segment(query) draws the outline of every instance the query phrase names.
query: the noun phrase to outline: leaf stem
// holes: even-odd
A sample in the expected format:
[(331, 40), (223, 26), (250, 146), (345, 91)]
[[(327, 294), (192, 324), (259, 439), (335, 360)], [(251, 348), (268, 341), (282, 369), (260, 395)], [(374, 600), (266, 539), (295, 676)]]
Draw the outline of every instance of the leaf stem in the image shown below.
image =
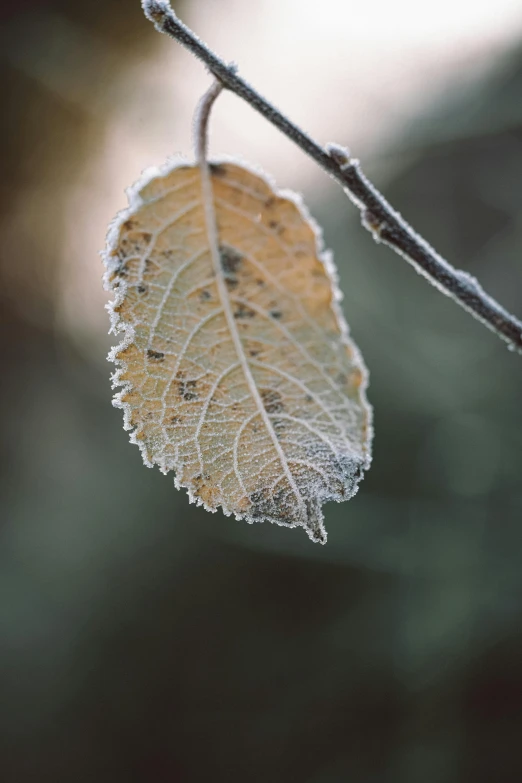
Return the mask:
[(208, 129), (210, 116), (213, 105), (219, 95), (223, 89), (223, 85), (219, 80), (215, 80), (202, 97), (198, 104), (194, 117), (194, 138), (195, 158), (200, 166), (206, 161), (208, 146)]
[[(336, 180), (361, 212), (362, 224), (372, 235), (377, 242), (383, 242), (404, 258), (444, 294), (450, 297), (506, 342), (511, 350), (522, 352), (522, 323), (485, 292), (475, 278), (465, 272), (456, 269), (440, 255), (419, 235), (409, 225), (365, 176), (356, 159), (352, 159), (346, 149), (334, 144), (322, 147), (265, 99), (258, 92), (239, 76), (235, 65), (228, 65), (205, 45), (174, 13), (166, 0), (142, 0), (142, 7), (147, 18), (154, 23), (158, 31), (170, 35), (202, 60), (221, 85), (238, 95), (289, 138)], [(210, 101), (206, 119), (216, 94)], [(208, 92), (199, 111), (202, 112)]]

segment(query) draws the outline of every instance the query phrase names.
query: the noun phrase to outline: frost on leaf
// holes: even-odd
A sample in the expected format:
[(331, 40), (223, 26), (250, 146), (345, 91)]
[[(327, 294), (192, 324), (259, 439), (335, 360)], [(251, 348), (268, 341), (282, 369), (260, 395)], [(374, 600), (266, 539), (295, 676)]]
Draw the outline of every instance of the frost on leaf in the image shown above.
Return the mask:
[(108, 233), (105, 283), (116, 295), (110, 306), (114, 331), (123, 331), (123, 340), (109, 355), (117, 366), (113, 384), (121, 388), (113, 402), (124, 411), (125, 424), (148, 466), (158, 465), (163, 472), (174, 471), (176, 486), (188, 488), (190, 499), (213, 511), (219, 507), (240, 519), (304, 527), (312, 541), (326, 542), (321, 505), (328, 500), (344, 501), (353, 495), (364, 470), (370, 466), (371, 414), (365, 397), (366, 371), (340, 312), (333, 263), (320, 252), (318, 233), (296, 197), (278, 192), (264, 177), (235, 162), (212, 163), (203, 174), (198, 166), (176, 162), (146, 177), (129, 192), (130, 208), (118, 217)]

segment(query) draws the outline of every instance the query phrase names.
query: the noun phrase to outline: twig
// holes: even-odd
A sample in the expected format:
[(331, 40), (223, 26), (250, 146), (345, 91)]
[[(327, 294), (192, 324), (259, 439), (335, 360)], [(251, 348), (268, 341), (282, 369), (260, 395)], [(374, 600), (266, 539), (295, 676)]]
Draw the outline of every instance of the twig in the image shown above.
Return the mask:
[(179, 20), (166, 0), (142, 0), (143, 12), (155, 25), (157, 30), (173, 37), (205, 63), (209, 70), (223, 86), (241, 97), (303, 150), (338, 182), (361, 212), (362, 222), (376, 240), (389, 246), (410, 263), (443, 293), (450, 297), (505, 341), (510, 349), (522, 352), (522, 322), (508, 312), (485, 292), (474, 277), (453, 267), (408, 225), (364, 175), (356, 159), (352, 159), (344, 148), (334, 144), (323, 148), (266, 100), (252, 87), (239, 76), (235, 65), (228, 65), (208, 48), (190, 29)]

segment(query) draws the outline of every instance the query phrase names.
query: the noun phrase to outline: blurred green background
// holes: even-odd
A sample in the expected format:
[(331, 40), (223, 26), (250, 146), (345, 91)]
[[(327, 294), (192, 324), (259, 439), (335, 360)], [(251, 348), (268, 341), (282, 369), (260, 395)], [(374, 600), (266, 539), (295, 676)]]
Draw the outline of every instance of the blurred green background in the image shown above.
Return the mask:
[[(305, 197), (335, 253), (345, 294), (344, 311), (371, 373), (369, 396), (375, 410), (374, 464), (353, 502), (326, 507), (327, 546), (313, 545), (302, 531), (246, 524), (192, 507), (160, 472), (147, 470), (122, 429), (121, 412), (112, 408), (100, 262), (89, 252), (88, 271), (78, 269), (70, 233), (100, 249), (115, 206), (105, 198), (112, 177), (99, 174), (112, 122), (131, 91), (134, 76), (165, 44), (142, 17), (137, 0), (23, 0), (2, 4), (2, 143), (0, 282), (2, 368), (0, 394), (3, 459), (0, 534), (0, 782), (225, 781), (335, 783), (520, 783), (522, 776), (522, 360), (364, 232), (348, 199), (321, 174)], [(401, 212), (449, 259), (474, 274), (508, 308), (522, 315), (522, 42), (498, 52), (471, 82), (452, 74), (452, 87), (432, 93), (363, 160), (364, 168)], [(154, 119), (154, 96), (139, 90), (133, 99), (152, 109), (138, 119), (146, 140)], [(187, 58), (171, 43), (175, 67), (166, 77), (174, 85), (183, 81)], [(232, 23), (238, 3), (219, 4)], [(72, 301), (67, 288), (77, 271), (79, 280)], [(182, 17), (200, 1), (176, 5)], [(82, 183), (91, 177), (90, 198), (82, 198)], [(91, 314), (75, 328), (75, 310)]]

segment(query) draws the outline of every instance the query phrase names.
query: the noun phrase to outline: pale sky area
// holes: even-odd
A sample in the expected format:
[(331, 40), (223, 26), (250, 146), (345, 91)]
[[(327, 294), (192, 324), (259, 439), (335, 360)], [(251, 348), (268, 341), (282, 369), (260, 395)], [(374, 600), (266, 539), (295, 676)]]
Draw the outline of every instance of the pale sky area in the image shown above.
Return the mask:
[[(354, 0), (262, 0), (253, 4), (244, 0), (203, 0), (191, 3), (184, 21), (224, 59), (237, 61), (241, 74), (322, 143), (331, 139), (348, 145), (356, 155), (365, 154), (419, 108), (434, 92), (451, 90), (456, 81), (472, 79), (483, 71), (510, 40), (514, 41), (522, 35), (522, 0), (438, 0), (436, 4), (411, 0), (373, 0), (369, 4)], [(315, 175), (315, 167), (239, 99), (225, 94), (215, 112), (213, 151), (242, 154), (293, 178), (298, 185)], [(157, 56), (162, 85), (166, 90), (167, 102), (160, 110), (164, 120), (157, 125), (152, 141), (161, 146), (163, 156), (171, 149), (190, 150), (190, 117), (197, 96), (208, 85), (208, 74), (187, 52), (178, 53), (170, 40), (164, 40)], [(181, 80), (176, 72), (176, 62), (184, 72)]]
[[(437, 0), (437, 4), (410, 0), (373, 0), (367, 4), (356, 0), (256, 0), (194, 0), (182, 19), (225, 60), (237, 62), (241, 75), (320, 142), (338, 141), (366, 163), (389, 135), (399, 132), (436, 95), (471, 81), (490, 68), (503, 50), (522, 36), (522, 0)], [(170, 39), (158, 36), (158, 49), (148, 62), (141, 62), (128, 77), (125, 103), (118, 106), (99, 165), (85, 170), (71, 196), (70, 234), (64, 252), (64, 290), (63, 321), (68, 327), (73, 323), (98, 334), (107, 327), (97, 254), (102, 245), (107, 221), (127, 204), (123, 189), (137, 179), (143, 168), (162, 164), (167, 156), (180, 152), (192, 156), (191, 135), (193, 107), (211, 81), (202, 65)], [(239, 155), (264, 167), (281, 187), (300, 189), (308, 202), (328, 186), (326, 175), (257, 114), (233, 95), (225, 94), (217, 104), (212, 125), (211, 152)]]

